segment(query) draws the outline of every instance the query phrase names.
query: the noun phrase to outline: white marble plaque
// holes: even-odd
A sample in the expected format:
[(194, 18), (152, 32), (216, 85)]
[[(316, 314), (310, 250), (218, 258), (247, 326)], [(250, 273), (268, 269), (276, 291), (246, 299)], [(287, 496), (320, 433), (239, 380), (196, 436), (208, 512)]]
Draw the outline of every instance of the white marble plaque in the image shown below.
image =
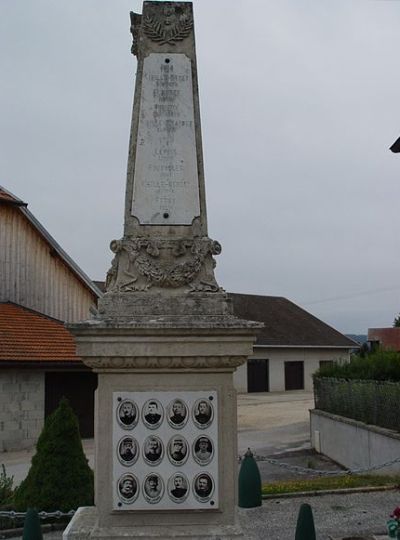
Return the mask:
[(154, 510), (217, 509), (219, 505), (218, 482), (218, 408), (217, 391), (206, 391), (130, 392), (113, 392), (113, 492), (114, 510)]
[(166, 54), (152, 53), (144, 59), (134, 178), (132, 208), (131, 212), (141, 224), (160, 225), (190, 225), (195, 217), (200, 216), (199, 187), (195, 133), (191, 61), (186, 55), (173, 53)]

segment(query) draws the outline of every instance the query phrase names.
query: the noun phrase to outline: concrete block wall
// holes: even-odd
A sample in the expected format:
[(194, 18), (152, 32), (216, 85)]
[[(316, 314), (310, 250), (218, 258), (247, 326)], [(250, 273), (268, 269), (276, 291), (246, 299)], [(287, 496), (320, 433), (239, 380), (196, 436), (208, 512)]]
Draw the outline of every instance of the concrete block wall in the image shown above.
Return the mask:
[(44, 395), (45, 391), (44, 372), (23, 370), (0, 370), (0, 451), (22, 450), (34, 446), (44, 424)]
[[(352, 419), (346, 418), (319, 410), (310, 410), (311, 443), (313, 448), (347, 468), (353, 469), (368, 468), (380, 465), (400, 457), (400, 433), (383, 428), (366, 424)], [(396, 463), (373, 471), (369, 474), (379, 474), (400, 473), (400, 463)]]

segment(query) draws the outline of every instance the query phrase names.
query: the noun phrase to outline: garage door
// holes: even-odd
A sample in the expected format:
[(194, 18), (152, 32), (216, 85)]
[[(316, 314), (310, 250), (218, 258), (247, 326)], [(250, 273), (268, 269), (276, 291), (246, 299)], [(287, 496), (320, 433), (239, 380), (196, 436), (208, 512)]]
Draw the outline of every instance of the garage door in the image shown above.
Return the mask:
[(82, 438), (92, 438), (94, 435), (94, 392), (97, 386), (97, 374), (90, 372), (74, 372), (72, 373), (48, 372), (45, 375), (45, 416), (46, 418), (57, 408), (60, 401), (63, 396), (67, 398), (79, 421), (80, 434)]
[(248, 392), (264, 392), (269, 391), (268, 366), (268, 359), (250, 359), (247, 363), (247, 372), (248, 388)]
[(285, 363), (285, 390), (300, 390), (304, 389), (304, 361), (289, 361)]

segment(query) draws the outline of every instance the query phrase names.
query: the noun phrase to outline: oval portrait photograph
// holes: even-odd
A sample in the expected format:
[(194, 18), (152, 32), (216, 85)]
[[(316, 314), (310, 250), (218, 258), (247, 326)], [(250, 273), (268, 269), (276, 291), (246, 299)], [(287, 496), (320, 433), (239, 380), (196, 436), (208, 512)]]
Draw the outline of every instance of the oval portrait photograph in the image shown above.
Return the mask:
[(194, 478), (193, 485), (193, 490), (195, 498), (200, 502), (207, 502), (211, 499), (214, 489), (214, 483), (212, 477), (207, 473), (200, 473)]
[(117, 420), (120, 426), (124, 429), (133, 429), (136, 425), (138, 421), (139, 417), (137, 405), (132, 400), (126, 399), (119, 404), (116, 412)]
[(163, 416), (164, 412), (162, 407), (159, 401), (154, 399), (150, 399), (143, 405), (142, 414), (142, 418), (143, 422), (147, 427), (151, 429), (155, 429), (159, 427), (163, 420)]
[(168, 444), (168, 457), (172, 464), (179, 466), (184, 464), (188, 458), (189, 452), (189, 447), (187, 442), (185, 438), (179, 435), (175, 435), (175, 436), (171, 438)]
[(143, 449), (143, 453), (144, 461), (148, 464), (153, 466), (158, 465), (161, 461), (163, 457), (164, 451), (163, 444), (160, 438), (156, 436), (148, 436), (144, 443)]
[(209, 399), (204, 398), (196, 401), (193, 408), (193, 420), (196, 426), (202, 429), (209, 427), (213, 420), (213, 407)]
[(139, 454), (139, 449), (137, 441), (133, 437), (129, 436), (125, 436), (119, 441), (117, 449), (118, 458), (122, 465), (127, 466), (133, 465), (137, 461)]
[(200, 436), (194, 441), (193, 446), (193, 451), (192, 449), (193, 456), (196, 462), (201, 465), (206, 465), (210, 463), (213, 457), (214, 452), (214, 448), (211, 439), (207, 436)]
[(175, 473), (177, 474), (172, 475), (168, 481), (168, 494), (171, 499), (175, 502), (180, 503), (184, 501), (187, 497), (189, 493), (189, 482), (187, 478), (184, 474), (180, 473)]
[(121, 501), (127, 504), (133, 503), (136, 499), (139, 493), (139, 486), (137, 478), (131, 474), (124, 474), (118, 481), (117, 489), (118, 491), (118, 495)]
[(164, 491), (164, 484), (162, 478), (157, 474), (149, 474), (145, 478), (143, 486), (143, 493), (144, 497), (149, 504), (154, 504), (158, 503), (161, 499), (163, 495)]
[(184, 401), (180, 399), (175, 399), (168, 405), (167, 412), (167, 419), (169, 424), (174, 428), (179, 429), (185, 426), (188, 418), (188, 410), (186, 405)]

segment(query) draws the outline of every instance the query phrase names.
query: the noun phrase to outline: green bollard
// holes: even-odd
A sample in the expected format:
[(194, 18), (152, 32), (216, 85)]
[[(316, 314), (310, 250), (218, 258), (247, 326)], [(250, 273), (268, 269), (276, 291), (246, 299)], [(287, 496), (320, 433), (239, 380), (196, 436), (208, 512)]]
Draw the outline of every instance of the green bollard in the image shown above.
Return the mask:
[(40, 523), (40, 519), (38, 513), (35, 509), (28, 508), (25, 519), (24, 524), (23, 535), (22, 540), (43, 540), (42, 532)]
[(316, 536), (313, 515), (311, 506), (307, 503), (303, 503), (300, 508), (297, 523), (296, 529), (295, 540), (316, 540)]
[(261, 478), (258, 466), (250, 449), (248, 449), (242, 462), (239, 474), (239, 507), (244, 508), (251, 508), (261, 506), (262, 502), (261, 493)]

